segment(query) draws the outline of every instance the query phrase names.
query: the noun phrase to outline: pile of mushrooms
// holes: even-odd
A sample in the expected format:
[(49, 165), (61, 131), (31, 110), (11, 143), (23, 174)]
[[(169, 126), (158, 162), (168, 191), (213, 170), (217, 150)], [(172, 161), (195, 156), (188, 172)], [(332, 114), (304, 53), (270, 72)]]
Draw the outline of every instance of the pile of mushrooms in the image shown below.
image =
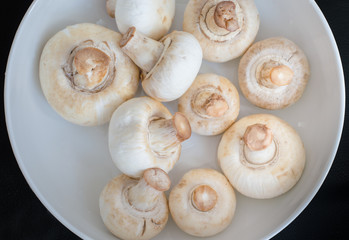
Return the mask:
[(86, 126), (100, 125), (109, 121), (111, 116), (114, 111), (120, 104), (134, 96), (138, 87), (139, 71), (136, 65), (132, 62), (130, 58), (121, 51), (119, 44), (121, 38), (120, 34), (111, 30), (95, 24), (83, 23), (67, 27), (56, 34), (46, 43), (41, 56), (39, 70), (41, 87), (48, 102), (53, 108), (58, 113), (65, 119), (73, 123)]
[(310, 74), (309, 64), (305, 55), (301, 49), (292, 41), (282, 37), (275, 37), (260, 41), (251, 46), (241, 59), (238, 72), (239, 84), (242, 92), (247, 99), (256, 106), (267, 109), (282, 109), (294, 103), (299, 100), (303, 93), (307, 84)]
[(172, 24), (175, 12), (175, 0), (110, 0), (106, 0), (106, 6), (107, 12), (111, 17), (115, 18), (116, 23), (118, 28), (121, 33), (126, 33), (129, 28), (133, 26), (137, 28), (141, 33), (150, 38), (157, 40), (164, 36), (169, 30)]
[(177, 185), (172, 190), (169, 197), (169, 207), (173, 219), (179, 228), (191, 235), (201, 237), (206, 237), (214, 235), (224, 230), (231, 222), (235, 213), (236, 201), (234, 190), (224, 175), (212, 169), (193, 169), (185, 174)]
[(188, 118), (193, 132), (203, 135), (216, 135), (225, 131), (236, 119), (239, 113), (240, 106), (239, 95), (234, 85), (225, 77), (214, 74), (199, 74), (194, 82), (184, 95), (178, 100), (178, 111), (183, 113)]
[(179, 31), (175, 31), (165, 36), (159, 41), (154, 40), (145, 36), (132, 26), (123, 37), (119, 47), (134, 61), (136, 65), (142, 69), (142, 83), (143, 89), (147, 95), (161, 102), (173, 101), (183, 95), (193, 82), (200, 68), (202, 60), (202, 50), (197, 40), (190, 33)]
[(169, 172), (178, 160), (181, 152), (181, 142), (187, 139), (191, 136), (191, 130), (190, 125), (186, 117), (179, 112), (172, 115), (166, 107), (159, 102), (148, 97), (140, 97), (129, 100), (121, 105), (114, 113), (109, 124), (109, 147), (112, 158), (115, 164), (122, 172), (131, 177), (140, 177), (145, 169), (157, 167)]
[(160, 233), (167, 223), (168, 217), (168, 203), (164, 191), (169, 190), (171, 182), (167, 174), (162, 170), (158, 168), (152, 168), (144, 171), (142, 178), (138, 180), (129, 177), (123, 174), (111, 180), (104, 188), (99, 199), (100, 213), (103, 221), (107, 228), (117, 237), (123, 239), (149, 239)]
[(235, 123), (224, 133), (218, 148), (218, 161), (223, 172), (235, 189), (246, 196), (259, 199), (274, 198), (288, 191), (297, 183), (301, 176), (305, 165), (305, 150), (301, 139), (297, 132), (286, 122), (275, 116), (268, 114), (255, 114), (243, 118)]
[(190, 0), (185, 10), (183, 25), (183, 30), (193, 34), (198, 40), (203, 50), (203, 55), (205, 60), (216, 62), (225, 62), (236, 58), (242, 55), (254, 41), (258, 32), (260, 23), (258, 11), (253, 0), (230, 0), (226, 1), (218, 0)]

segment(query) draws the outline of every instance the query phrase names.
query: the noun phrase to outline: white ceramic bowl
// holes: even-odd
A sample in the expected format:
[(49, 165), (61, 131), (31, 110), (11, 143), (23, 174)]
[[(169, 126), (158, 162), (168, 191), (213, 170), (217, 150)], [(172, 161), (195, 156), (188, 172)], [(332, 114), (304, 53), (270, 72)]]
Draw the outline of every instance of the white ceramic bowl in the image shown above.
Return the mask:
[[(97, 23), (116, 30), (116, 24), (106, 13), (104, 0), (35, 0), (24, 18), (18, 30), (11, 50), (6, 73), (5, 92), (5, 104), (6, 120), (11, 143), (18, 163), (27, 181), (37, 196), (56, 218), (77, 235), (85, 239), (115, 239), (104, 226), (99, 214), (98, 200), (101, 190), (108, 181), (120, 173), (113, 164), (108, 150), (107, 135), (108, 124), (98, 127), (80, 127), (63, 120), (48, 104), (41, 90), (38, 75), (39, 58), (44, 45), (51, 36), (68, 25), (84, 22)], [(271, 200), (256, 200), (237, 194), (237, 207), (236, 214), (230, 227), (220, 234), (210, 239), (252, 239), (270, 238), (287, 226), (306, 206), (316, 193), (326, 176), (335, 156), (343, 126), (345, 103), (344, 81), (340, 59), (334, 38), (325, 19), (314, 1), (296, 0), (264, 0), (255, 2), (260, 12), (261, 25), (257, 40), (275, 36), (283, 36), (292, 40), (300, 46), (309, 58), (312, 74), (304, 95), (297, 103), (286, 109), (275, 111), (262, 110), (250, 104), (241, 94), (241, 110), (239, 118), (254, 113), (272, 113), (288, 121), (299, 133), (305, 144), (307, 161), (304, 173), (297, 185), (286, 194)], [(211, 137), (204, 137), (193, 134), (190, 140), (184, 143), (181, 158), (170, 174), (174, 186), (183, 174), (191, 168), (209, 167), (220, 170), (217, 163), (217, 147), (221, 136)], [(237, 75), (238, 60), (222, 64), (203, 62), (200, 73), (217, 73), (230, 79), (238, 88)], [(165, 229), (156, 239), (197, 239), (180, 231), (171, 219)], [(177, 0), (175, 20), (172, 29), (181, 29), (184, 10), (187, 0)], [(173, 112), (177, 109), (176, 101), (165, 105)]]

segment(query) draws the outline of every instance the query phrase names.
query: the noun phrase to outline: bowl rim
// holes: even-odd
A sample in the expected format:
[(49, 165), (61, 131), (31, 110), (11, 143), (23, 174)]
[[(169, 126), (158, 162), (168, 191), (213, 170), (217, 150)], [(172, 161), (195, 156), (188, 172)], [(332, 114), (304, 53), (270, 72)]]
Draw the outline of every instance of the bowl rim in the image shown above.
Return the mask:
[[(270, 233), (263, 237), (263, 239), (269, 239), (275, 236), (290, 224), (308, 205), (317, 193), (326, 178), (336, 156), (340, 142), (343, 130), (345, 115), (345, 101), (346, 97), (345, 88), (345, 81), (342, 63), (338, 47), (332, 31), (324, 15), (315, 0), (309, 0), (309, 1), (322, 24), (323, 25), (331, 43), (331, 47), (336, 59), (337, 72), (339, 76), (341, 102), (340, 109), (340, 116), (338, 120), (338, 126), (336, 140), (332, 147), (331, 158), (319, 179), (316, 181), (317, 183), (294, 212), (282, 222)], [(93, 239), (81, 231), (67, 220), (47, 201), (33, 181), (29, 173), (25, 167), (18, 147), (14, 136), (11, 118), (9, 112), (10, 107), (9, 104), (10, 101), (8, 91), (9, 74), (11, 71), (12, 65), (15, 46), (16, 46), (23, 31), (24, 24), (30, 16), (33, 10), (41, 0), (34, 0), (29, 7), (22, 19), (18, 27), (14, 38), (11, 47), (8, 57), (5, 74), (4, 89), (4, 98), (5, 120), (10, 142), (15, 158), (24, 177), (33, 192), (49, 212), (61, 223), (67, 228), (79, 237), (83, 239)]]

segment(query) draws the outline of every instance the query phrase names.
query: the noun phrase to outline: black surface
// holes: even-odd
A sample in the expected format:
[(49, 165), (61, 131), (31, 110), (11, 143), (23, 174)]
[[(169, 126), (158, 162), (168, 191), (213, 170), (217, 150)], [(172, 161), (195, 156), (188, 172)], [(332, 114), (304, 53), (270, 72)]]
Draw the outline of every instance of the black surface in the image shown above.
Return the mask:
[[(0, 239), (80, 239), (58, 221), (54, 218), (38, 199), (27, 184), (16, 162), (9, 141), (5, 123), (4, 110), (1, 110), (1, 156), (0, 179)], [(347, 149), (349, 138), (349, 126), (345, 123), (339, 149), (331, 169), (325, 181), (317, 194), (307, 207), (290, 225), (272, 239), (278, 240), (285, 239), (349, 239), (349, 199), (348, 195), (349, 189), (349, 155)], [(336, 39), (342, 60), (345, 76), (349, 75), (349, 36), (348, 32), (349, 24), (349, 0), (318, 0), (317, 2), (324, 14), (331, 28)], [(7, 59), (13, 38), (22, 18), (32, 1), (24, 0), (20, 1), (7, 1), (1, 9), (1, 70), (2, 88), (3, 86)], [(3, 108), (3, 87), (0, 94)], [(346, 113), (346, 121), (349, 114)], [(253, 225), (250, 230), (253, 231)]]

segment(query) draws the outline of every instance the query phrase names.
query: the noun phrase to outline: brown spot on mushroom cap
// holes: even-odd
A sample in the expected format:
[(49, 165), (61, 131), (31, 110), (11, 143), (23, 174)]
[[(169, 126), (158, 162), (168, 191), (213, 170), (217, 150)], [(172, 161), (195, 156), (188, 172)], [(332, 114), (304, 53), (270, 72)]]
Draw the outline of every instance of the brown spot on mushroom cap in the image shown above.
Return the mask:
[(236, 31), (239, 27), (237, 19), (236, 10), (236, 6), (233, 2), (229, 1), (223, 1), (219, 3), (218, 3), (215, 9), (214, 18), (215, 22), (219, 27), (224, 28), (229, 31), (231, 32)]
[(144, 179), (150, 186), (159, 191), (166, 191), (170, 188), (171, 182), (169, 177), (167, 173), (161, 169), (159, 168), (151, 168), (146, 170), (145, 171), (143, 177)]
[(188, 139), (191, 135), (191, 127), (189, 122), (185, 115), (179, 112), (176, 112), (173, 117), (173, 124), (174, 126), (177, 131), (177, 136), (178, 140), (182, 142), (183, 141)]
[(248, 147), (250, 149), (253, 151), (258, 151), (262, 150), (266, 148), (271, 144), (273, 139), (273, 135), (271, 131), (266, 125), (257, 123), (257, 124), (252, 125), (247, 127), (243, 139), (245, 143)]
[(195, 208), (200, 211), (205, 212), (209, 211), (214, 208), (215, 204), (216, 206), (218, 196), (215, 190), (210, 187), (211, 186), (206, 185), (202, 185), (195, 188), (192, 194), (192, 203)]

